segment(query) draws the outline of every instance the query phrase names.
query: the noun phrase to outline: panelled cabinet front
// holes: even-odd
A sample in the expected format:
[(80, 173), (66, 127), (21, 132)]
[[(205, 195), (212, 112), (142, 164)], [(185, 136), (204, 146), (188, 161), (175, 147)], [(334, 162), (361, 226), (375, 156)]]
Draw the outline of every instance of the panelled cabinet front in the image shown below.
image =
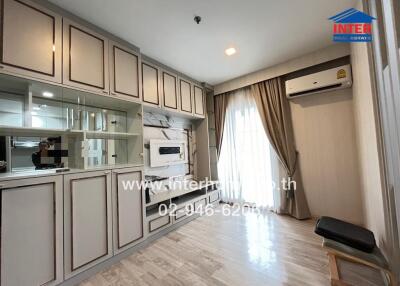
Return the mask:
[(1, 188), (1, 261), (1, 286), (38, 285), (56, 285), (63, 281), (63, 247), (62, 243), (63, 219), (62, 176), (51, 176), (47, 177), (0, 182)]
[(192, 107), (192, 84), (187, 81), (183, 79), (179, 79), (179, 83), (180, 97), (181, 106), (180, 107), (182, 112), (189, 113), (191, 114), (193, 110)]
[(65, 272), (65, 277), (68, 278), (112, 256), (112, 224), (111, 201), (111, 171), (99, 171), (97, 172), (89, 172), (67, 175), (65, 175), (64, 180), (64, 242), (65, 258), (64, 262)]
[(141, 65), (142, 77), (142, 98), (143, 102), (149, 104), (153, 105), (158, 106), (160, 105), (159, 94), (160, 96), (159, 87), (159, 69), (155, 66), (149, 63), (142, 61)]
[(113, 170), (112, 188), (113, 206), (114, 250), (116, 254), (140, 242), (144, 235), (143, 225), (144, 211), (144, 200), (143, 191), (140, 187), (140, 183), (142, 179), (142, 171), (139, 169), (131, 169)]
[(61, 16), (34, 3), (27, 1), (2, 0), (1, 13), (1, 52), (0, 54), (1, 70), (7, 73), (57, 82), (61, 83), (62, 33), (62, 21)]
[(118, 95), (127, 96), (135, 98), (140, 99), (139, 84), (139, 54), (132, 50), (122, 46), (115, 42), (110, 41), (110, 45), (109, 50), (110, 56), (109, 60), (110, 64), (110, 90), (112, 95)]
[(171, 73), (164, 71), (162, 71), (162, 80), (161, 78), (162, 87), (163, 107), (169, 109), (178, 110), (178, 95), (177, 80), (177, 76)]
[(109, 93), (108, 55), (108, 39), (97, 33), (64, 18), (63, 23), (63, 83), (70, 86), (97, 92)]
[(194, 85), (194, 111), (195, 115), (202, 116), (204, 116), (204, 98), (203, 89), (198, 86)]

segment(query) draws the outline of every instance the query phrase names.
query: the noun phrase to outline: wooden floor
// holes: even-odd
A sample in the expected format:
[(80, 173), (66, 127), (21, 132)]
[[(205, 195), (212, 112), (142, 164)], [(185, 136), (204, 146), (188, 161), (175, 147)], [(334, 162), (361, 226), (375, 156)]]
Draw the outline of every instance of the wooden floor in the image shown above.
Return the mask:
[[(267, 213), (263, 215), (249, 214), (236, 217), (232, 216), (224, 216), (220, 213), (210, 217), (204, 216), (193, 221), (157, 240), (147, 247), (123, 260), (119, 263), (83, 282), (80, 286), (129, 285), (163, 285), (242, 285), (330, 285), (328, 271), (328, 263), (326, 255), (321, 246), (321, 239), (313, 233), (314, 221), (300, 221), (284, 216)], [(362, 285), (375, 285), (363, 283)]]

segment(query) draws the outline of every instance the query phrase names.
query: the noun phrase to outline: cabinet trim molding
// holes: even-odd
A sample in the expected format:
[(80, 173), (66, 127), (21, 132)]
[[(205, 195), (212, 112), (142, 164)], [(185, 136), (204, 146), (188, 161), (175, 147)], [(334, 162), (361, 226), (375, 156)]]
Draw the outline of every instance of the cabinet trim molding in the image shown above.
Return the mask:
[[(88, 86), (96, 88), (105, 89), (106, 74), (104, 57), (105, 55), (105, 41), (99, 37), (81, 29), (77, 27), (72, 24), (69, 24), (69, 48), (68, 52), (69, 58), (69, 81)], [(73, 28), (78, 31), (97, 39), (97, 40), (101, 41), (102, 45), (103, 55), (102, 59), (103, 73), (103, 81), (102, 86), (99, 86), (87, 83), (72, 79), (71, 69), (72, 71), (71, 65), (72, 61), (71, 56), (72, 40), (71, 36), (72, 34), (72, 28)]]
[(194, 85), (194, 98), (196, 95), (195, 88), (196, 90), (196, 88), (200, 90), (201, 92), (202, 99), (203, 109), (203, 113), (197, 113), (196, 99), (195, 97), (194, 100), (194, 110), (196, 115), (204, 115), (204, 110), (205, 106), (204, 101), (204, 93), (203, 89), (198, 86)]
[[(106, 220), (106, 253), (99, 256), (83, 264), (76, 267), (75, 268), (74, 261), (74, 236), (73, 225), (74, 221), (73, 210), (73, 183), (76, 181), (84, 180), (88, 178), (78, 178), (76, 179), (71, 179), (70, 182), (70, 210), (71, 212), (70, 217), (71, 221), (70, 226), (71, 224), (71, 231), (70, 229), (71, 235), (71, 272), (75, 271), (86, 266), (99, 259), (105, 257), (110, 254), (109, 253), (109, 249), (108, 244), (109, 246), (108, 229), (109, 225), (108, 224), (108, 210), (107, 191), (107, 187), (105, 190), (105, 194)], [(105, 182), (105, 185), (107, 185), (107, 175), (99, 175), (97, 176), (89, 177), (90, 179), (95, 178), (104, 178)]]
[[(117, 209), (117, 227), (118, 245), (118, 249), (124, 248), (124, 247), (137, 241), (143, 238), (144, 236), (143, 224), (142, 227), (142, 235), (138, 238), (121, 245), (120, 238), (120, 232), (119, 213), (119, 191), (118, 184), (119, 180), (118, 179), (119, 175), (122, 175), (135, 173), (143, 173), (140, 171), (131, 171), (133, 172), (116, 173), (117, 191), (116, 193), (117, 197), (116, 201)], [(140, 203), (143, 209), (143, 198), (142, 189), (140, 189)], [(142, 208), (141, 214), (141, 218), (142, 224), (144, 220), (143, 219), (143, 210)], [(141, 175), (142, 178), (142, 174)]]
[[(54, 77), (55, 75), (55, 52), (53, 49), (52, 58), (52, 73), (48, 73), (13, 64), (5, 62), (3, 58), (4, 30), (4, 12), (5, 14), (4, 7), (4, 1), (7, 1), (5, 0), (1, 0), (1, 12), (0, 31), (1, 35), (0, 40), (0, 60), (2, 64), (32, 72), (38, 73), (44, 75)], [(16, 2), (27, 7), (36, 11), (52, 19), (53, 27), (53, 47), (55, 47), (56, 43), (55, 44), (56, 24), (56, 20), (54, 16), (46, 13), (42, 11), (37, 8), (27, 4), (19, 0), (13, 0)]]
[(151, 222), (156, 221), (156, 220), (161, 218), (164, 216), (160, 216), (151, 220), (148, 221), (148, 229), (149, 233), (155, 232), (156, 231), (170, 224), (171, 222), (171, 217), (169, 213), (165, 215), (168, 216), (168, 223), (165, 224), (159, 227), (152, 230), (151, 229)]
[(139, 66), (138, 68), (139, 63), (139, 59), (138, 55), (132, 53), (113, 44), (113, 61), (114, 59), (113, 68), (113, 75), (114, 81), (113, 83), (114, 87), (114, 91), (117, 93), (133, 97), (138, 98), (140, 98), (139, 93), (139, 84), (138, 84), (137, 88), (137, 95), (130, 94), (117, 90), (116, 81), (116, 57), (115, 53), (116, 49), (117, 49), (135, 57), (136, 57), (137, 63), (136, 67), (137, 75), (137, 84), (138, 82), (139, 83)]
[[(144, 62), (141, 63), (142, 82), (142, 98), (143, 102), (145, 102), (154, 105), (159, 106), (160, 102), (159, 95), (159, 71), (157, 67), (151, 65)], [(143, 66), (145, 65), (155, 70), (156, 70), (157, 84), (157, 103), (156, 103), (149, 101), (145, 100), (144, 91), (144, 79)]]
[[(163, 103), (165, 107), (171, 108), (177, 110), (178, 108), (178, 102), (177, 87), (176, 80), (177, 82), (177, 77), (165, 71), (163, 71), (162, 74), (163, 93)], [(175, 99), (176, 103), (174, 108), (174, 106), (170, 106), (166, 104), (165, 97), (165, 81), (164, 76), (165, 74), (170, 76), (174, 78), (175, 80), (174, 84), (175, 86)]]
[[(182, 79), (180, 79), (179, 86), (180, 94), (181, 106), (181, 110), (185, 112), (192, 113), (192, 90), (191, 85), (193, 85), (189, 82)], [(190, 106), (190, 110), (185, 110), (182, 105), (182, 87), (181, 82), (185, 82), (185, 83), (189, 84), (190, 88), (189, 89), (190, 99), (189, 97)]]
[[(3, 191), (7, 191), (7, 190), (11, 191), (16, 188), (39, 186), (52, 185), (53, 205), (53, 264), (53, 277), (49, 280), (40, 285), (47, 285), (55, 283), (60, 279), (57, 267), (57, 260), (58, 256), (57, 254), (58, 250), (57, 241), (57, 218), (58, 214), (57, 199), (57, 187), (58, 181), (51, 181), (51, 178), (49, 181), (41, 183), (24, 183), (0, 189), (0, 214), (2, 214), (3, 198)], [(0, 220), (0, 254), (1, 254), (2, 244), (1, 227), (3, 224), (3, 218), (1, 215)], [(0, 257), (0, 284), (2, 280), (2, 254)], [(63, 211), (61, 209), (61, 215), (63, 215)], [(23, 182), (27, 182), (24, 179)]]

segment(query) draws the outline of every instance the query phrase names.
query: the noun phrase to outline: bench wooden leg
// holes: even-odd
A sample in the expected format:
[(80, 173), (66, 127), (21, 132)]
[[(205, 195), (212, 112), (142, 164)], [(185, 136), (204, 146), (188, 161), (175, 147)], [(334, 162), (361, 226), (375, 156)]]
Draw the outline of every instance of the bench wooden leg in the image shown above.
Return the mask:
[(331, 281), (331, 286), (350, 286), (350, 285), (342, 281), (340, 277), (340, 274), (337, 263), (337, 257), (334, 255), (336, 254), (330, 253), (328, 251), (328, 256), (330, 269)]
[(389, 286), (397, 286), (398, 284), (397, 285), (397, 280), (393, 272), (390, 271), (385, 269), (382, 269), (382, 270), (385, 274), (385, 275), (389, 281)]
[[(336, 281), (340, 281), (339, 271), (338, 269), (336, 257), (334, 254), (330, 253), (328, 253), (329, 265), (330, 269), (331, 281), (335, 280)], [(333, 283), (332, 285), (334, 285)], [(337, 285), (336, 283), (335, 285)]]

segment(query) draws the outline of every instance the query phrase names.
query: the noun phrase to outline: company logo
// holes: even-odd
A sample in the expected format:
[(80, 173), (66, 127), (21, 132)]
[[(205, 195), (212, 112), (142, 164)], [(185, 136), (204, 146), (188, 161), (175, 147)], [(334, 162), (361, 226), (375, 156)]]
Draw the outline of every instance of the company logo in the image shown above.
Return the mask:
[(371, 36), (372, 27), (371, 22), (377, 18), (375, 18), (367, 14), (357, 10), (353, 8), (351, 8), (340, 13), (328, 19), (333, 21), (333, 41), (338, 42), (372, 42), (372, 34)]
[(346, 78), (347, 74), (346, 76), (346, 71), (345, 69), (341, 69), (337, 71), (337, 79)]

